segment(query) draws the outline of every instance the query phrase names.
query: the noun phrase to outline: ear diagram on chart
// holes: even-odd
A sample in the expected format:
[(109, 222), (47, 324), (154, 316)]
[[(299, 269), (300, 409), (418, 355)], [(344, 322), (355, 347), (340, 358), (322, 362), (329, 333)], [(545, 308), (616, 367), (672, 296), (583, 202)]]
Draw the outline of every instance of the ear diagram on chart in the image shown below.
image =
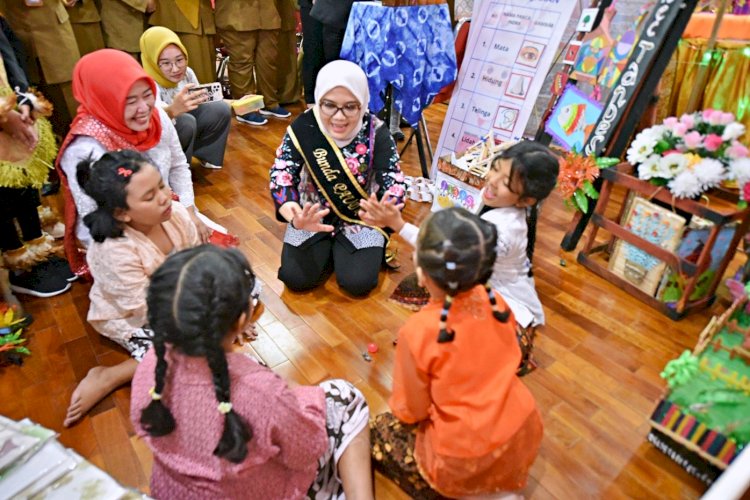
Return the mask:
[(496, 118), (494, 122), (494, 128), (508, 132), (512, 132), (514, 128), (520, 112), (520, 110), (510, 107), (501, 104), (498, 108)]

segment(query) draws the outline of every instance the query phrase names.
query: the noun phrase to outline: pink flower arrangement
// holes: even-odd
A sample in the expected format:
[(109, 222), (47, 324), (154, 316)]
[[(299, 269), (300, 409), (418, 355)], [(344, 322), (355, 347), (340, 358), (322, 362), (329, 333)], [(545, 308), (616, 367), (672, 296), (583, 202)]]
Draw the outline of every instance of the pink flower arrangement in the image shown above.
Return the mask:
[(745, 126), (737, 121), (732, 113), (711, 109), (707, 109), (701, 112), (666, 118), (662, 124), (645, 129), (636, 136), (627, 152), (627, 160), (638, 168), (639, 177), (658, 185), (666, 185), (676, 197), (695, 197), (726, 180), (736, 180), (741, 187), (750, 181), (750, 150), (741, 143), (746, 131)]
[(689, 150), (691, 149), (695, 149), (701, 146), (703, 140), (703, 136), (697, 131), (693, 131), (683, 135), (683, 141), (685, 149)]
[(715, 134), (708, 134), (704, 140), (703, 147), (709, 152), (715, 152), (722, 146), (723, 142), (722, 137)]

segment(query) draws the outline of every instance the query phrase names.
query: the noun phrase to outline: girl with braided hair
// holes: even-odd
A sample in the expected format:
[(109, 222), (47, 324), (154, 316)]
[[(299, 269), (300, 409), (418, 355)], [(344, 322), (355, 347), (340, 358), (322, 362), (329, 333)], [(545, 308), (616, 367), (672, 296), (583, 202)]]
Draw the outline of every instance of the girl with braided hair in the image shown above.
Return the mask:
[(542, 439), (542, 422), (533, 397), (515, 373), (522, 355), (515, 336), (515, 321), (506, 303), (488, 284), (496, 259), (497, 232), (495, 226), (460, 208), (451, 208), (431, 214), (419, 230), (415, 262), (419, 283), (430, 291), (431, 300), (422, 310), (410, 318), (399, 332), (393, 378), (393, 391), (389, 403), (392, 412), (379, 415), (370, 422), (375, 466), (415, 498), (461, 497), (502, 492), (512, 495), (525, 486), (529, 470), (537, 454)]
[[(547, 198), (556, 185), (559, 168), (558, 159), (548, 147), (534, 141), (522, 141), (502, 151), (492, 160), (491, 168), (482, 192), (482, 200), (485, 206), (481, 218), (493, 224), (498, 231), (497, 257), (490, 282), (493, 288), (499, 292), (514, 314), (518, 327), (517, 335), (522, 351), (522, 359), (519, 369), (519, 375), (525, 375), (536, 367), (532, 357), (533, 342), (537, 327), (543, 325), (545, 320), (543, 308), (535, 288), (531, 263), (534, 252), (538, 211), (540, 203)], [(418, 228), (403, 221), (400, 210), (402, 206), (388, 200), (381, 202), (371, 198), (360, 203), (363, 210), (360, 216), (365, 222), (382, 227), (389, 227), (400, 234), (414, 246)]]
[(154, 453), (151, 494), (155, 498), (201, 499), (206, 498), (332, 498), (373, 499), (368, 428), (369, 409), (361, 392), (343, 380), (328, 380), (317, 386), (288, 387), (282, 378), (242, 353), (231, 353), (232, 343), (256, 314), (251, 295), (256, 279), (248, 262), (238, 250), (202, 245), (172, 255), (152, 276), (147, 299), (149, 323), (154, 333), (153, 346), (138, 367), (132, 384), (131, 421)]

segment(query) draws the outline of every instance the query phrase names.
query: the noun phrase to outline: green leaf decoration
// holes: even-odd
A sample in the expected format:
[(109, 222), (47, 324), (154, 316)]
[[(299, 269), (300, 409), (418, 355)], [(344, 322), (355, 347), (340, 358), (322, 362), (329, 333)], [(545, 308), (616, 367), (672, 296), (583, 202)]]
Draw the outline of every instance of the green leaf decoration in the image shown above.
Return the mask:
[(17, 319), (15, 317), (16, 313), (11, 307), (0, 313), (0, 330), (3, 332), (0, 335), (0, 362), (4, 362), (4, 356), (8, 353), (14, 353), (30, 355), (30, 350), (22, 345), (28, 341), (22, 337), (23, 329), (20, 324), (23, 322), (23, 318)]
[(600, 168), (608, 168), (616, 165), (620, 163), (620, 159), (611, 157), (600, 157), (595, 160), (596, 165)]
[(599, 193), (593, 185), (589, 180), (585, 180), (583, 184), (583, 190), (585, 194), (589, 197), (594, 200), (598, 200), (599, 198)]
[(675, 388), (688, 382), (698, 372), (699, 366), (698, 358), (693, 355), (691, 351), (686, 350), (676, 359), (668, 362), (660, 376), (666, 380), (670, 388)]
[(664, 139), (660, 139), (657, 143), (654, 148), (655, 152), (660, 155), (666, 151), (670, 150), (672, 147), (668, 141)]
[(574, 192), (573, 196), (577, 206), (583, 212), (587, 212), (588, 208), (588, 198), (580, 188)]

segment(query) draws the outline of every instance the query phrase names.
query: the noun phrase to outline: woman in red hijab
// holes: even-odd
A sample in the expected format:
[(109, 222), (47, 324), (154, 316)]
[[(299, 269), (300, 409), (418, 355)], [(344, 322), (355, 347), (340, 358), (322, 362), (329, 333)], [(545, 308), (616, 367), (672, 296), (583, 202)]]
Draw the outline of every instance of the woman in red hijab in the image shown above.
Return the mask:
[(65, 189), (65, 218), (66, 222), (65, 249), (73, 271), (77, 274), (87, 273), (84, 254), (78, 247), (76, 239), (86, 248), (92, 240), (82, 221), (83, 217), (96, 208), (96, 203), (81, 190), (76, 178), (76, 166), (84, 159), (96, 160), (106, 152), (124, 149), (133, 149), (143, 153), (160, 172), (164, 181), (187, 208), (203, 240), (207, 241), (210, 231), (197, 217), (190, 170), (175, 129), (165, 112), (154, 105), (156, 88), (155, 83), (129, 54), (114, 49), (103, 49), (91, 53), (80, 59), (73, 71), (73, 94), (80, 104), (75, 118), (61, 148), (56, 165)]

